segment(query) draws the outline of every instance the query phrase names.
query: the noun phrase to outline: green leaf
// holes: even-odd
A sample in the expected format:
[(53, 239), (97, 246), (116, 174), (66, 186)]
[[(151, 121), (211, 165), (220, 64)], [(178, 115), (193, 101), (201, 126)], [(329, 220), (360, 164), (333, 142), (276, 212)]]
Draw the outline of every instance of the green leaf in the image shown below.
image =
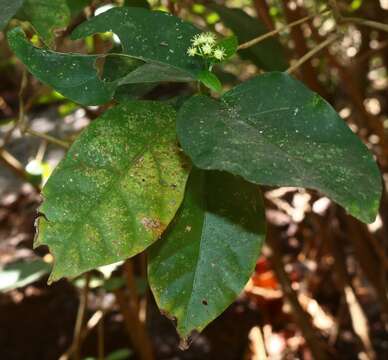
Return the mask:
[(187, 338), (193, 330), (201, 331), (206, 325), (222, 313), (239, 295), (253, 271), (265, 237), (265, 219), (262, 198), (258, 187), (230, 174), (217, 172), (207, 172), (194, 169), (190, 176), (184, 201), (175, 219), (161, 240), (151, 247), (148, 273), (150, 285), (159, 307), (177, 320), (177, 329), (182, 337)]
[[(145, 64), (143, 61), (124, 56), (107, 56), (105, 59), (102, 78), (106, 81), (111, 82), (120, 81), (124, 77), (135, 70), (139, 67)], [(116, 52), (116, 48), (111, 51)]]
[(37, 259), (32, 261), (20, 261), (6, 265), (0, 269), (0, 292), (4, 292), (26, 286), (38, 280), (43, 276), (49, 273), (52, 266), (40, 259)]
[(70, 20), (70, 10), (67, 4), (66, 0), (25, 0), (22, 8), (21, 9), (21, 15), (30, 22), (44, 42), (49, 45), (53, 43), (55, 36), (55, 30), (57, 29), (66, 28)]
[[(113, 82), (115, 81), (118, 86), (115, 92), (114, 98), (120, 102), (122, 101), (139, 99), (153, 89), (158, 84), (153, 82), (147, 83), (143, 83), (138, 81), (135, 83), (130, 83), (133, 79), (129, 78), (140, 71), (134, 71), (146, 63), (142, 61), (124, 56), (108, 56), (105, 60), (103, 71), (103, 80)], [(129, 79), (129, 84), (125, 84), (125, 79)]]
[[(240, 44), (262, 35), (268, 31), (265, 26), (261, 23), (259, 19), (251, 17), (241, 9), (233, 8), (228, 8), (224, 6), (212, 3), (208, 6), (218, 13), (224, 24), (232, 30), (237, 37)], [(239, 52), (242, 58), (250, 60), (259, 67), (267, 71), (282, 71), (288, 68), (284, 51), (281, 44), (274, 38), (270, 38), (262, 42), (245, 50)]]
[(151, 11), (137, 7), (115, 7), (83, 23), (76, 28), (72, 34), (72, 39), (78, 39), (95, 34), (109, 31), (114, 33), (120, 38), (124, 54), (148, 62), (163, 64), (184, 72), (190, 78), (195, 79), (197, 75), (204, 67), (204, 63), (202, 59), (197, 57), (189, 57), (186, 52), (191, 43), (192, 37), (201, 32), (192, 25), (180, 19), (165, 12), (155, 11)]
[[(76, 38), (90, 35), (96, 32), (114, 31), (122, 39), (123, 53), (99, 55), (64, 54), (34, 47), (26, 38), (20, 29), (12, 31), (8, 37), (11, 48), (22, 62), (26, 65), (30, 72), (41, 81), (49, 85), (66, 97), (83, 105), (100, 105), (111, 100), (117, 87), (123, 84), (166, 81), (190, 81), (195, 80), (204, 67), (203, 59), (190, 57), (186, 53), (192, 37), (199, 32), (194, 26), (164, 12), (155, 12), (140, 8), (114, 8), (80, 25), (72, 36)], [(116, 80), (112, 82), (100, 80), (96, 67), (96, 60), (100, 57), (128, 57), (148, 63), (124, 77), (121, 67), (117, 68), (117, 76), (112, 68), (109, 77)]]
[(373, 222), (377, 213), (382, 190), (381, 177), (377, 166), (371, 154), (363, 144), (326, 101), (289, 75), (275, 72), (261, 75), (234, 88), (225, 94), (220, 102), (205, 96), (196, 96), (184, 104), (178, 114), (177, 133), (183, 149), (192, 159), (196, 166), (205, 169), (224, 170), (241, 176), (254, 183), (275, 186), (291, 186), (311, 188), (321, 191), (341, 205), (352, 215), (364, 222)]
[(150, 5), (147, 0), (125, 0), (124, 2), (124, 6), (129, 7), (140, 7), (148, 9), (150, 9)]
[(8, 23), (9, 21), (16, 13), (23, 4), (24, 0), (0, 0), (0, 31), (4, 29), (4, 28)]
[[(175, 68), (170, 67), (162, 64), (150, 63), (145, 63), (123, 77), (118, 81), (118, 85), (130, 84), (147, 83), (170, 82), (188, 82), (193, 80), (187, 73)], [(198, 76), (202, 75), (200, 73)]]
[(66, 157), (55, 170), (43, 190), (43, 196), (45, 200), (39, 210), (44, 215), (39, 218), (39, 231), (35, 246), (47, 244), (56, 259), (50, 281), (56, 280), (64, 276), (73, 277), (91, 269), (116, 262), (135, 255), (157, 240), (174, 216), (182, 200), (188, 173), (188, 167), (176, 143), (175, 122), (176, 114), (172, 107), (157, 102), (135, 101), (121, 104), (109, 110), (91, 124), (73, 144)]
[(204, 85), (210, 89), (215, 92), (221, 92), (222, 90), (222, 85), (220, 81), (215, 74), (207, 70), (203, 70), (198, 76), (199, 81), (201, 81)]
[(158, 84), (147, 83), (143, 83), (139, 84), (131, 84), (125, 85), (118, 87), (113, 98), (119, 102), (121, 102), (129, 100), (134, 100), (141, 99), (153, 90), (157, 85)]
[(64, 96), (74, 101), (84, 105), (97, 105), (107, 102), (112, 98), (116, 85), (102, 81), (99, 77), (95, 66), (98, 57), (91, 55), (67, 54), (57, 53), (53, 51), (41, 49), (33, 46), (26, 38), (24, 33), (20, 28), (16, 28), (8, 32), (8, 41), (11, 48), (17, 56), (26, 66), (31, 73), (38, 79), (44, 83), (48, 84)]

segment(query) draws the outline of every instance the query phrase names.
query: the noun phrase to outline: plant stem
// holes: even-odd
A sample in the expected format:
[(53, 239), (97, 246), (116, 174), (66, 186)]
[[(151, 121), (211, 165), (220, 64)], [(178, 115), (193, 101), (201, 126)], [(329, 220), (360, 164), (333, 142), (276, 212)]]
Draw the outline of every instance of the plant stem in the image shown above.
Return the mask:
[(62, 147), (69, 150), (70, 144), (62, 140), (56, 138), (50, 135), (44, 133), (38, 132), (29, 128), (28, 128), (24, 130), (24, 132), (29, 134), (43, 139), (49, 142)]
[(287, 73), (290, 74), (300, 67), (303, 64), (309, 60), (326, 47), (330, 45), (337, 40), (341, 36), (338, 34), (334, 34), (336, 35), (331, 36), (321, 43), (319, 44), (299, 59), (292, 65), (288, 68)]
[(80, 353), (80, 349), (82, 341), (81, 335), (83, 328), (85, 311), (87, 306), (87, 300), (89, 292), (90, 273), (85, 274), (85, 283), (80, 299), (77, 315), (74, 333), (74, 341), (73, 339), (74, 347), (74, 358), (77, 360), (81, 359)]
[[(268, 38), (278, 34), (283, 31), (286, 30), (303, 23), (317, 16), (317, 14), (313, 14), (308, 16), (307, 16), (295, 21), (281, 27), (275, 30), (266, 33), (260, 36), (242, 44), (238, 46), (237, 50), (242, 50), (248, 48), (257, 44), (267, 39)], [(324, 15), (328, 14), (332, 11), (330, 10), (325, 10), (322, 12), (318, 14), (320, 14)]]
[[(102, 310), (100, 309), (95, 312), (90, 318), (87, 323), (85, 328), (81, 331), (80, 338), (82, 342), (90, 333), (103, 319), (107, 310), (103, 309)], [(59, 360), (68, 360), (73, 354), (75, 350), (74, 342), (67, 351), (61, 356), (60, 356)]]
[(125, 294), (123, 289), (118, 289), (114, 291), (116, 299), (118, 305), (123, 316), (124, 324), (126, 329), (132, 345), (137, 355), (140, 360), (154, 360), (153, 350), (151, 341), (148, 337), (145, 326), (140, 322), (138, 314), (134, 310), (132, 305)]
[(351, 23), (365, 26), (378, 30), (386, 32), (388, 32), (388, 24), (386, 24), (379, 22), (374, 21), (360, 18), (352, 17), (344, 17), (346, 18), (342, 18), (342, 22), (347, 23)]

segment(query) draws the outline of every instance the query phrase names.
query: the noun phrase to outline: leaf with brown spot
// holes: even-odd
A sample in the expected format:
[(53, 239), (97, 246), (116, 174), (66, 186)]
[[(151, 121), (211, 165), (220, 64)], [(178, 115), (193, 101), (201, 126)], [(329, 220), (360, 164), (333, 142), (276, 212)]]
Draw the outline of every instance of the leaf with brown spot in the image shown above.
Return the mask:
[(182, 201), (189, 167), (179, 150), (176, 140), (175, 126), (176, 114), (172, 107), (158, 102), (140, 101), (123, 103), (109, 110), (89, 126), (73, 144), (64, 160), (59, 164), (43, 189), (43, 195), (45, 200), (39, 210), (45, 215), (38, 220), (39, 233), (35, 246), (47, 244), (55, 258), (55, 264), (50, 280), (56, 280), (64, 276), (73, 277), (94, 268), (128, 258), (142, 251), (158, 239), (175, 214)]

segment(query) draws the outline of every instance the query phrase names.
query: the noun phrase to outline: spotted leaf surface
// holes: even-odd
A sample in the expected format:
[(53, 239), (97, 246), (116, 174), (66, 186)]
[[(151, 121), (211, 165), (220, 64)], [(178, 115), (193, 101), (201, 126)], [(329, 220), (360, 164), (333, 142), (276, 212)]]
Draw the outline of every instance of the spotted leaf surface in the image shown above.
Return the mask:
[(111, 99), (114, 93), (115, 85), (101, 80), (95, 67), (97, 56), (93, 56), (76, 54), (65, 54), (39, 48), (35, 47), (27, 40), (23, 32), (20, 28), (16, 28), (8, 33), (8, 41), (12, 49), (18, 58), (25, 64), (28, 69), (36, 78), (52, 87), (66, 97), (74, 101), (84, 105), (95, 105), (107, 102)]
[(120, 7), (114, 8), (83, 23), (76, 28), (72, 34), (72, 39), (77, 39), (98, 33), (110, 31), (116, 34), (120, 39), (124, 54), (147, 62), (163, 64), (184, 72), (188, 76), (194, 79), (204, 66), (202, 59), (195, 57), (189, 57), (186, 53), (188, 47), (190, 46), (192, 37), (200, 32), (198, 29), (189, 23), (183, 21), (179, 18), (165, 12), (155, 11), (150, 11), (146, 9), (137, 7)]
[(326, 101), (287, 74), (274, 72), (259, 76), (236, 87), (225, 94), (220, 101), (204, 96), (195, 96), (185, 103), (178, 114), (177, 133), (183, 149), (192, 159), (196, 166), (205, 169), (223, 170), (243, 177), (250, 182), (274, 186), (289, 186), (304, 187), (319, 190), (344, 207), (350, 214), (367, 223), (373, 222), (377, 213), (382, 189), (381, 179), (378, 168), (370, 152)]
[(260, 191), (257, 186), (246, 182), (242, 179), (226, 173), (203, 171), (195, 169), (190, 176), (184, 201), (176, 217), (162, 239), (151, 248), (148, 273), (150, 285), (158, 305), (161, 309), (177, 320), (177, 328), (182, 338), (187, 338), (193, 330), (201, 331), (206, 325), (222, 313), (238, 296), (247, 282), (255, 266), (265, 235), (264, 210)]
[(59, 164), (43, 189), (44, 202), (39, 210), (43, 214), (38, 221), (38, 235), (35, 245), (47, 244), (55, 258), (54, 268), (50, 280), (56, 280), (64, 276), (73, 277), (96, 267), (116, 262), (139, 253), (159, 238), (175, 214), (182, 200), (188, 173), (188, 167), (176, 143), (175, 122), (177, 113), (169, 106), (155, 102), (134, 102), (122, 104), (108, 111), (90, 125), (74, 143), (63, 161)]
[[(45, 84), (49, 85), (66, 97), (83, 105), (98, 105), (106, 103), (112, 99), (117, 88), (123, 84), (170, 82), (183, 82), (195, 80), (204, 67), (203, 60), (197, 57), (190, 57), (185, 53), (193, 36), (200, 32), (194, 26), (166, 13), (139, 8), (133, 8), (122, 7), (112, 9), (80, 25), (72, 35), (74, 39), (85, 37), (94, 33), (112, 31), (118, 35), (122, 43), (122, 52), (104, 55), (87, 55), (55, 52), (35, 47), (28, 41), (20, 28), (9, 32), (8, 39), (11, 48), (17, 56), (34, 76)], [(117, 69), (117, 75), (112, 70), (110, 76), (115, 81), (101, 80), (96, 67), (96, 60), (102, 56), (109, 58), (115, 57), (136, 59), (147, 63), (135, 69), (131, 68), (128, 73), (122, 74), (122, 67)]]

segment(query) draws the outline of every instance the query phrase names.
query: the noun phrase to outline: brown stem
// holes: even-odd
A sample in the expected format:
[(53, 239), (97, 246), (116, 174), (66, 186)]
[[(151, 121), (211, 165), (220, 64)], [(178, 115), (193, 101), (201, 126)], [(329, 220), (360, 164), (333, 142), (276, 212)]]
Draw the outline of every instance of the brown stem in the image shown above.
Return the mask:
[(129, 299), (121, 288), (115, 292), (116, 298), (124, 318), (124, 322), (133, 347), (141, 360), (150, 360), (154, 359), (152, 343), (147, 333), (145, 325), (141, 320), (139, 316), (140, 312), (139, 299), (138, 293), (136, 285), (132, 260), (128, 259), (124, 264), (124, 268), (127, 287), (129, 291)]
[(139, 311), (139, 298), (137, 288), (135, 281), (134, 271), (133, 266), (133, 262), (129, 259), (127, 259), (124, 264), (124, 268), (126, 281), (126, 284), (129, 291), (129, 300), (135, 312), (138, 313)]
[(325, 48), (329, 46), (337, 40), (339, 39), (340, 35), (336, 34), (331, 36), (321, 43), (316, 46), (300, 58), (292, 65), (291, 65), (287, 71), (289, 74), (293, 72), (302, 66), (317, 54)]
[[(87, 323), (86, 327), (81, 331), (80, 338), (83, 343), (84, 340), (97, 325), (102, 321), (106, 311), (104, 310), (98, 310), (92, 315)], [(61, 356), (60, 356), (59, 360), (68, 360), (73, 354), (75, 350), (74, 342), (65, 353)]]
[(86, 311), (88, 294), (89, 294), (90, 273), (85, 273), (85, 284), (81, 294), (77, 315), (74, 333), (73, 344), (74, 342), (74, 359), (79, 360), (81, 359), (80, 348), (81, 348), (82, 340), (81, 336), (83, 328), (85, 312)]
[[(280, 27), (278, 29), (274, 30), (273, 30), (262, 35), (249, 41), (239, 45), (237, 50), (240, 50), (248, 48), (257, 44), (267, 39), (280, 33), (285, 30), (290, 29), (307, 21), (317, 16), (317, 14), (313, 14), (302, 18), (293, 22)], [(331, 12), (329, 11), (325, 11), (325, 12), (321, 14), (323, 15)]]
[(342, 18), (342, 22), (347, 23), (351, 23), (363, 26), (366, 26), (376, 30), (385, 31), (383, 32), (388, 32), (388, 25), (386, 24), (374, 21), (361, 18), (350, 17)]
[(144, 326), (139, 320), (138, 313), (136, 313), (127, 298), (122, 288), (115, 291), (116, 300), (119, 306), (124, 319), (124, 323), (129, 337), (132, 345), (136, 353), (141, 360), (153, 360), (154, 358), (152, 346), (151, 342), (149, 339)]
[(59, 146), (65, 149), (69, 149), (70, 146), (71, 145), (66, 142), (62, 140), (56, 138), (52, 136), (45, 133), (38, 132), (29, 128), (28, 128), (23, 131), (33, 136), (41, 138), (51, 143)]
[[(24, 181), (29, 182), (30, 182), (28, 173), (25, 170), (23, 166), (13, 155), (3, 148), (0, 148), (0, 162), (4, 164), (6, 166), (16, 175)], [(40, 192), (40, 187), (36, 185), (32, 184), (36, 191)]]
[(275, 29), (275, 27), (269, 12), (269, 8), (266, 0), (254, 0), (253, 4), (258, 15), (268, 29), (271, 30)]
[(281, 248), (278, 242), (277, 235), (273, 233), (274, 229), (275, 228), (271, 227), (268, 230), (267, 244), (270, 250), (270, 254), (269, 258), (272, 264), (273, 269), (280, 284), (285, 297), (289, 303), (292, 309), (292, 313), (296, 323), (302, 332), (310, 349), (314, 359), (319, 360), (324, 360), (328, 359), (324, 344), (320, 340), (315, 328), (312, 325), (309, 316), (303, 309), (294, 290), (292, 288), (290, 280), (284, 269), (283, 261), (281, 256), (282, 252)]

